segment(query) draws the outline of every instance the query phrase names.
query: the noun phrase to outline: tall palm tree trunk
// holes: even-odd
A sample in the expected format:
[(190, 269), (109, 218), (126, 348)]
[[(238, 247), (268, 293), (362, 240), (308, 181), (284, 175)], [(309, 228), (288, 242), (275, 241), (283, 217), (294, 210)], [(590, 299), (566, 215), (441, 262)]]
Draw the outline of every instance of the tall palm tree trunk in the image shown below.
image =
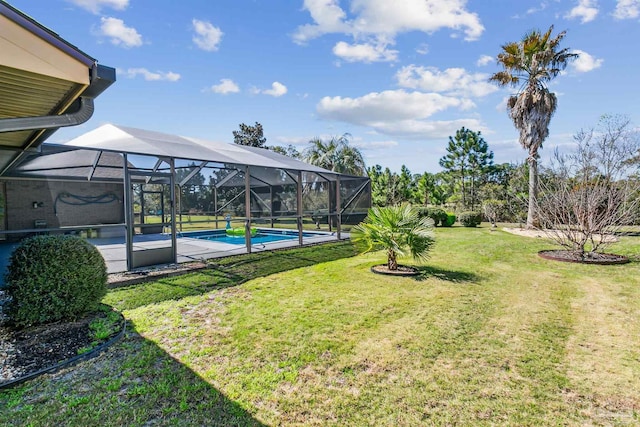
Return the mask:
[(529, 166), (529, 191), (528, 210), (526, 226), (527, 229), (539, 228), (539, 221), (537, 213), (538, 182), (538, 166), (537, 159), (533, 156), (529, 156), (528, 160)]

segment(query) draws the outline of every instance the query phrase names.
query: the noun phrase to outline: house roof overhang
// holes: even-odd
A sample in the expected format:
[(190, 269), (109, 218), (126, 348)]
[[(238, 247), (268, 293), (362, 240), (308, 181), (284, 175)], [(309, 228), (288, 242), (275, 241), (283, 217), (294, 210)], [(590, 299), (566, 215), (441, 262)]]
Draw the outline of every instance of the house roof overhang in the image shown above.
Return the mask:
[(78, 124), (89, 119), (93, 111), (93, 99), (115, 81), (115, 69), (97, 64), (96, 60), (61, 38), (55, 33), (5, 2), (0, 0), (0, 96), (0, 176), (26, 152), (37, 149), (41, 143), (60, 127)]

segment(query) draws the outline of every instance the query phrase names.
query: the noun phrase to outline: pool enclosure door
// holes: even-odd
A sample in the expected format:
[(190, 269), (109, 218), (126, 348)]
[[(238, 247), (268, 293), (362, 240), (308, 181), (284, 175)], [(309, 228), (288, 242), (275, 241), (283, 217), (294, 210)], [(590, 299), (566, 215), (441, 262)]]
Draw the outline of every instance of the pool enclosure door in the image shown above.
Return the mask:
[(129, 168), (125, 156), (125, 210), (127, 266), (127, 270), (153, 265), (173, 263), (177, 263), (177, 249), (175, 225), (176, 221), (175, 204), (175, 189), (173, 165), (173, 160), (168, 160), (171, 172), (163, 172), (155, 170)]

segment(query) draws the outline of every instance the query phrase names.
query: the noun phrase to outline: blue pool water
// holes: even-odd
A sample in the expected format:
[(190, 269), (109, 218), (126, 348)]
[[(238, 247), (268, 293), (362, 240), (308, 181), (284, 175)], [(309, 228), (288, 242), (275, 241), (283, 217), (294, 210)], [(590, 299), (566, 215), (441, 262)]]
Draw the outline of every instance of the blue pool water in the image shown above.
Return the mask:
[[(210, 231), (185, 232), (180, 235), (183, 237), (188, 237), (230, 244), (241, 245), (245, 245), (245, 236), (227, 236), (225, 230), (212, 230)], [(295, 231), (289, 231), (285, 230), (281, 231), (259, 230), (257, 234), (251, 238), (251, 244), (261, 244), (279, 241), (294, 240), (298, 239), (298, 233)], [(303, 233), (303, 237), (309, 237), (315, 235), (311, 233)]]

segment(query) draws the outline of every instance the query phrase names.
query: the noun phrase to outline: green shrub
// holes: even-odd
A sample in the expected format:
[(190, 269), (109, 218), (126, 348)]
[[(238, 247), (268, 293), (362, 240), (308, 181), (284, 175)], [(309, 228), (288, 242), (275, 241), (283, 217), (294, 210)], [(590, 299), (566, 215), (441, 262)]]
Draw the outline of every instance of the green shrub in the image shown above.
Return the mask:
[(478, 212), (469, 211), (463, 212), (459, 214), (459, 218), (458, 219), (461, 224), (466, 227), (475, 227), (481, 223), (482, 218), (482, 214)]
[(82, 314), (96, 309), (102, 297), (106, 294), (107, 274), (105, 262), (98, 250), (92, 245), (79, 237), (67, 235), (46, 235), (28, 238), (22, 241), (11, 256), (7, 275), (5, 276), (6, 290), (11, 299), (6, 308), (6, 313), (10, 321), (17, 327), (21, 327), (77, 318)]
[(446, 213), (447, 217), (446, 221), (442, 224), (445, 227), (450, 227), (454, 225), (457, 219), (456, 215), (454, 214)]
[(424, 207), (419, 210), (419, 215), (422, 219), (422, 217), (428, 217), (432, 219), (434, 223), (434, 226), (442, 226), (446, 223), (447, 219), (447, 214), (442, 208), (436, 207)]

